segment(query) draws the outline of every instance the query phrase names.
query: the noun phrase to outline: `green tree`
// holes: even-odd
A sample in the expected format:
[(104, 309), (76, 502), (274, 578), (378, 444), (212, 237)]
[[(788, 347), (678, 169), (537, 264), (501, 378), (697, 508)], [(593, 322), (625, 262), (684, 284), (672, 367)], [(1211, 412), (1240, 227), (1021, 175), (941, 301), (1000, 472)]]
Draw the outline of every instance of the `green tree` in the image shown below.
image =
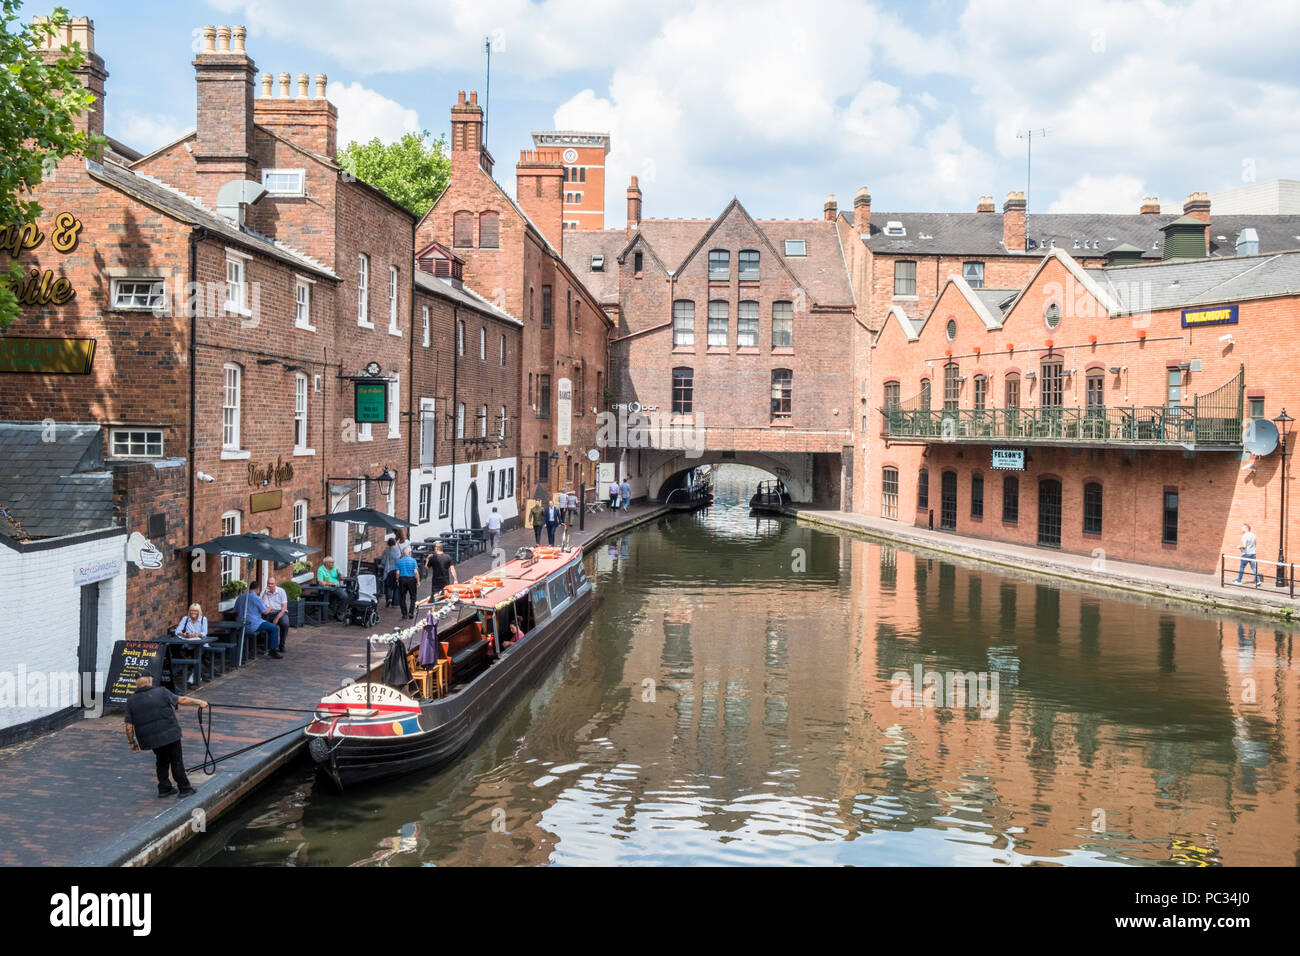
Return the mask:
[[(85, 56), (79, 45), (59, 47), (62, 56), (47, 63), (37, 48), (46, 46), (50, 37), (60, 33), (70, 14), (61, 6), (43, 23), (19, 23), (21, 0), (0, 0), (0, 157), (0, 231), (12, 226), (10, 235), (24, 225), (34, 224), (43, 211), (32, 192), (59, 161), (69, 156), (92, 154), (107, 141), (77, 128), (77, 118), (94, 106), (94, 95), (84, 88), (75, 71), (84, 64)], [(0, 272), (0, 330), (8, 326), (22, 314), (12, 283), (21, 278), (23, 269), (15, 260)]]
[(445, 136), (431, 142), (428, 130), (417, 133), (407, 133), (398, 141), (386, 144), (375, 138), (367, 143), (350, 142), (338, 153), (338, 163), (346, 173), (383, 190), (396, 202), (418, 216), (423, 216), (446, 187), (450, 177), (450, 163), (447, 155)]

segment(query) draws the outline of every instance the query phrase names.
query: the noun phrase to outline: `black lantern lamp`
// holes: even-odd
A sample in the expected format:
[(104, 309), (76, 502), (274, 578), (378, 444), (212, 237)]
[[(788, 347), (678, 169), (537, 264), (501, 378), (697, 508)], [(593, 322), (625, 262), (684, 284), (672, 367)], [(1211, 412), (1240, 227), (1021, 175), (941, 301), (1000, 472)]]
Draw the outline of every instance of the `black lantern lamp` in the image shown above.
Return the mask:
[(1295, 419), (1287, 415), (1285, 407), (1273, 421), (1277, 427), (1281, 454), (1281, 487), (1280, 494), (1281, 502), (1280, 511), (1279, 546), (1275, 584), (1278, 589), (1287, 585), (1285, 567), (1284, 546), (1286, 530), (1286, 488), (1287, 450), (1287, 428)]
[(383, 497), (387, 497), (391, 492), (395, 481), (395, 477), (389, 470), (386, 465), (382, 474), (375, 479), (379, 493)]

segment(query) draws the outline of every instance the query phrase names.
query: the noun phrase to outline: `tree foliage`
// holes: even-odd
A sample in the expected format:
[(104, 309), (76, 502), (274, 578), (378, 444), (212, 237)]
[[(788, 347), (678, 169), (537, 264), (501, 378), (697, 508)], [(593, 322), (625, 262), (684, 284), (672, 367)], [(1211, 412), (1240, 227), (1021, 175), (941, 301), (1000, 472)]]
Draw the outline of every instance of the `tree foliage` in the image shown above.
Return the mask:
[(350, 142), (338, 153), (338, 163), (348, 174), (383, 190), (396, 202), (418, 216), (423, 216), (446, 187), (450, 177), (450, 163), (447, 154), (445, 136), (431, 142), (428, 130), (419, 133), (409, 132), (396, 142), (386, 144), (375, 138), (366, 143)]
[[(75, 71), (85, 63), (85, 55), (78, 44), (59, 47), (62, 56), (47, 63), (37, 48), (45, 46), (50, 37), (61, 31), (69, 16), (66, 8), (57, 8), (48, 21), (38, 24), (19, 22), (21, 0), (0, 0), (0, 157), (0, 230), (35, 223), (43, 211), (32, 192), (61, 160), (69, 156), (91, 153), (107, 141), (78, 129), (76, 119), (94, 106), (94, 95), (85, 89)], [(8, 326), (21, 315), (16, 294), (10, 284), (22, 277), (22, 267), (14, 260), (0, 269), (0, 330)]]

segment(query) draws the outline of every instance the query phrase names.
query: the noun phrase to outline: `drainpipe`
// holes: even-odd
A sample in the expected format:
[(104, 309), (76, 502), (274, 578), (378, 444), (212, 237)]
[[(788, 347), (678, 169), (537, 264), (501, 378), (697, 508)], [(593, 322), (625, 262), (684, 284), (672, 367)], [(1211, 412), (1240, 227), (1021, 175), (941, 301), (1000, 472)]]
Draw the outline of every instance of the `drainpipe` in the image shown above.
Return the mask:
[[(197, 331), (198, 303), (204, 300), (192, 294), (197, 287), (197, 244), (208, 237), (207, 228), (194, 227), (189, 235), (188, 248), (188, 286), (192, 296), (189, 308), (189, 409), (188, 478), (189, 484), (188, 523), (187, 532), (192, 544), (194, 536), (196, 473), (195, 459), (196, 451), (196, 397)], [(193, 571), (187, 566), (186, 571), (187, 593), (187, 607), (193, 603), (194, 586)]]
[(455, 507), (457, 439), (456, 428), (459, 421), (458, 389), (458, 371), (461, 337), (457, 306), (453, 304), (453, 373), (451, 409), (453, 421), (452, 427), (451, 484), (449, 499), (449, 518), (451, 530), (455, 532)]

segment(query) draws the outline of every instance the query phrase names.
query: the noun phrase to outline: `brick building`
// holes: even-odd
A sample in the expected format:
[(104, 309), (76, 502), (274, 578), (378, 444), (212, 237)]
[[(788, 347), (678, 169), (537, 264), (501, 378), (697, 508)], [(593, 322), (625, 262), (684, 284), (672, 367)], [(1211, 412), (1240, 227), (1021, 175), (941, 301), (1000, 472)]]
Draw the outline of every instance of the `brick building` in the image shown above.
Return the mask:
[[(66, 160), (37, 191), (45, 212), (37, 228), (20, 237), (18, 259), (35, 278), (31, 309), (0, 338), (0, 416), (11, 421), (87, 422), (102, 426), (119, 521), (164, 554), (162, 568), (127, 571), (127, 634), (138, 637), (168, 627), (192, 598), (215, 614), (223, 584), (267, 573), (236, 558), (192, 562), (180, 549), (226, 533), (261, 530), (345, 556), (377, 555), (378, 533), (310, 519), (325, 511), (370, 504), (393, 513), (405, 498), (409, 431), (403, 419), (409, 385), (414, 217), (373, 188), (349, 178), (333, 161), (337, 112), (325, 97), (325, 78), (318, 76), (313, 97), (303, 75), (293, 98), (282, 74), (281, 95), (254, 99), (256, 69), (244, 49), (244, 28), (208, 28), (194, 62), (198, 90), (196, 131), (146, 157), (115, 143), (98, 161)], [(386, 422), (356, 424), (352, 388), (358, 376), (387, 386)], [(94, 54), (83, 71), (84, 82), (102, 98), (107, 71)], [(387, 500), (379, 500), (373, 479), (386, 470), (397, 477)], [(93, 27), (85, 20), (77, 25), (83, 47), (93, 52)], [(84, 120), (101, 131), (102, 105)]]
[[(845, 345), (854, 321), (854, 297), (834, 217), (804, 220), (755, 220), (734, 198), (713, 220), (642, 219), (642, 193), (635, 177), (628, 187), (628, 228), (567, 234), (565, 260), (583, 277), (618, 324), (611, 346), (611, 381), (617, 404), (638, 406), (652, 420), (649, 448), (621, 454), (621, 470), (638, 494), (658, 495), (686, 468), (709, 461), (742, 460), (780, 475), (800, 501), (840, 502), (842, 452), (850, 440), (851, 356)], [(680, 450), (691, 441), (700, 441), (699, 456), (684, 455)]]
[(518, 524), (517, 486), (520, 401), (519, 392), (523, 322), (499, 309), (463, 283), (463, 263), (447, 249), (435, 243), (419, 252), (415, 277), (416, 332), (412, 345), (411, 405), (413, 450), (410, 459), (410, 520), (417, 522), (410, 535), (420, 539), (456, 529), (481, 527), (495, 507), (508, 527)]
[(437, 242), (463, 261), (463, 280), (500, 310), (523, 321), (519, 370), (522, 405), (518, 431), (520, 461), (516, 496), (520, 504), (540, 486), (546, 493), (592, 484), (597, 474), (586, 453), (597, 446), (597, 412), (605, 403), (609, 318), (561, 254), (566, 234), (563, 216), (565, 166), (559, 149), (524, 150), (516, 167), (516, 200), (512, 200), (492, 176), (494, 161), (482, 141), (483, 116), (475, 93), (461, 93), (451, 112), (451, 173), (448, 187), (417, 226), (417, 243), (422, 250)]
[(563, 180), (563, 230), (604, 230), (605, 196), (605, 168), (610, 145), (610, 136), (605, 133), (570, 131), (545, 131), (531, 134), (536, 149), (558, 150), (564, 167)]
[[(1277, 556), (1282, 488), (1280, 451), (1247, 454), (1284, 408), (1300, 408), (1300, 385), (1289, 356), (1277, 349), (1277, 332), (1300, 311), (1300, 252), (1086, 268), (1059, 247), (1038, 260), (1035, 272), (1019, 290), (974, 289), (959, 276), (949, 277), (925, 319), (918, 321), (891, 307), (871, 346), (871, 389), (860, 410), (870, 466), (862, 484), (862, 509), (899, 521), (1020, 543), (1205, 572), (1218, 570), (1222, 552), (1235, 555), (1243, 521), (1255, 528), (1262, 560)], [(1286, 535), (1297, 523), (1288, 507)]]

